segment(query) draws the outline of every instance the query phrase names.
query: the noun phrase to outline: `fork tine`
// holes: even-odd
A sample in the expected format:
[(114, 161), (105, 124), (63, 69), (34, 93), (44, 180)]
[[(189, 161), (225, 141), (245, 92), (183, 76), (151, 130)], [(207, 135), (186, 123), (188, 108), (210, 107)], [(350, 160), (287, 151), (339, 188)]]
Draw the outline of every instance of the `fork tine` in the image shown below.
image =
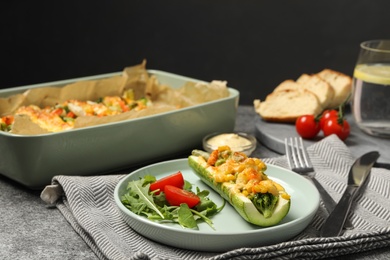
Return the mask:
[(301, 156), (300, 148), (298, 144), (298, 138), (291, 138), (291, 144), (294, 140), (294, 144), (292, 144), (292, 150), (293, 157), (295, 161), (298, 168), (303, 168), (306, 166), (303, 163), (302, 154)]
[(311, 171), (314, 169), (313, 168), (309, 159), (306, 149), (303, 144), (302, 138), (300, 137), (292, 137), (290, 138), (285, 138), (285, 144), (286, 156), (291, 169), (296, 171), (305, 172)]
[(291, 146), (288, 144), (288, 140), (290, 139), (286, 138), (285, 139), (285, 151), (288, 163), (291, 169), (294, 168), (293, 161), (290, 149)]
[(307, 149), (306, 148), (303, 144), (302, 138), (300, 136), (299, 140), (300, 142), (300, 146), (302, 150), (302, 156), (305, 163), (306, 167), (312, 168), (312, 165), (310, 161), (309, 157), (307, 153)]
[(285, 138), (285, 147), (287, 160), (289, 165), (292, 170), (297, 170), (302, 168), (299, 161), (297, 157), (297, 152), (294, 150), (296, 149), (293, 141), (295, 140), (292, 138)]
[(313, 168), (310, 161), (305, 147), (303, 144), (302, 138), (300, 136), (299, 138), (295, 138), (295, 144), (299, 160), (300, 167), (302, 168), (301, 170), (305, 172), (308, 172), (313, 170)]

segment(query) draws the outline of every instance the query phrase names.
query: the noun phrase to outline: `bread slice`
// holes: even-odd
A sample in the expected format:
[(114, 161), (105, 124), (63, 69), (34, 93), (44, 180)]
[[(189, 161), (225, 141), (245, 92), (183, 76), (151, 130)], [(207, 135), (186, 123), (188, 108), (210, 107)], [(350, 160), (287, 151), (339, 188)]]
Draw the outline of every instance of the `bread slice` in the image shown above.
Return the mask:
[(349, 76), (339, 72), (329, 69), (325, 69), (318, 73), (317, 74), (318, 76), (330, 84), (334, 90), (334, 96), (332, 100), (328, 106), (328, 108), (336, 108), (349, 98), (350, 95), (352, 90), (352, 78)]
[(323, 110), (324, 109), (328, 108), (334, 97), (334, 90), (332, 86), (327, 82), (320, 77), (316, 75), (314, 75), (302, 74), (296, 81), (297, 83), (302, 85), (305, 89), (309, 90), (315, 94), (317, 96), (321, 106)]
[(296, 119), (300, 116), (304, 115), (309, 114), (317, 115), (322, 112), (322, 108), (316, 95), (310, 91), (303, 89), (286, 89), (273, 92), (266, 97), (265, 101), (261, 102), (260, 100), (254, 100), (254, 107), (256, 112), (261, 116), (263, 120), (267, 121), (287, 123), (295, 123)]
[(281, 83), (275, 88), (273, 92), (276, 92), (286, 90), (303, 90), (305, 89), (302, 84), (300, 84), (294, 81), (294, 80), (289, 79), (287, 80), (286, 80)]

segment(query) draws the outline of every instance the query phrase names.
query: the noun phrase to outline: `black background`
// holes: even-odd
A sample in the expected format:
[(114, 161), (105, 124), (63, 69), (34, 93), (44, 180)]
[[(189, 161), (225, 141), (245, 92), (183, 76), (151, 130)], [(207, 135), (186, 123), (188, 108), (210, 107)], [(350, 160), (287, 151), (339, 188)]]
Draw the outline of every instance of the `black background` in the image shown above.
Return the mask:
[(127, 66), (138, 64), (147, 58), (147, 68), (161, 70), (209, 81), (215, 79), (228, 81), (228, 85), (240, 91), (240, 104), (250, 105), (255, 98), (264, 98), (278, 84), (286, 79), (295, 79), (303, 73), (315, 73), (327, 67), (351, 75), (361, 41), (380, 38), (390, 38), (390, 0), (295, 0), (281, 1), (245, 0), (181, 1), (177, 0), (63, 1), (8, 1), (1, 2), (0, 17), (1, 27), (0, 88), (6, 88), (120, 71)]

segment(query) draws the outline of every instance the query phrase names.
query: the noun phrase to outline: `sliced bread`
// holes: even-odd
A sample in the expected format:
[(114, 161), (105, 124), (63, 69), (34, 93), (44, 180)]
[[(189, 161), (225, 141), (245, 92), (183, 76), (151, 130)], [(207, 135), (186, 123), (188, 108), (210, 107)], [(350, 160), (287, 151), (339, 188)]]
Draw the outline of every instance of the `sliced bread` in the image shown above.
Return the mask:
[(339, 72), (329, 69), (325, 69), (318, 73), (317, 74), (318, 76), (330, 84), (334, 90), (334, 96), (332, 100), (328, 106), (328, 108), (336, 108), (342, 104), (349, 97), (352, 90), (352, 78), (349, 76)]
[(334, 97), (334, 90), (332, 86), (327, 82), (320, 77), (316, 75), (314, 75), (302, 74), (296, 81), (297, 83), (302, 85), (302, 87), (313, 92), (317, 96), (321, 106), (323, 110), (324, 109), (328, 108)]
[(261, 116), (263, 120), (275, 122), (294, 123), (298, 117), (303, 115), (310, 114), (317, 115), (322, 112), (322, 108), (316, 95), (310, 91), (305, 89), (301, 90), (295, 89), (285, 89), (270, 93), (264, 101), (254, 100), (254, 107), (256, 112)]
[(302, 85), (293, 80), (289, 79), (287, 80), (286, 80), (281, 83), (275, 88), (273, 92), (276, 92), (284, 90), (289, 90), (287, 89), (294, 90), (302, 90), (304, 89)]

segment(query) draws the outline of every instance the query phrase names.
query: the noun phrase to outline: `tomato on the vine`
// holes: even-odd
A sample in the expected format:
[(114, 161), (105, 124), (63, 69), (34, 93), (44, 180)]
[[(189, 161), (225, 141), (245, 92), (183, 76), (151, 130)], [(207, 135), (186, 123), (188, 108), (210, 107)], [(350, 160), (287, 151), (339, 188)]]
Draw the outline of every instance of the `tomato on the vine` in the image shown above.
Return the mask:
[(164, 191), (166, 199), (171, 206), (179, 206), (183, 203), (187, 204), (189, 208), (193, 208), (195, 206), (200, 202), (200, 198), (195, 194), (192, 192), (185, 190), (179, 188), (171, 185), (167, 185), (164, 187)]
[(310, 139), (316, 137), (320, 130), (321, 130), (320, 125), (318, 121), (314, 115), (305, 115), (298, 117), (298, 118), (295, 123), (296, 130), (301, 137), (303, 138)]
[(336, 134), (341, 140), (344, 140), (349, 136), (350, 132), (350, 126), (348, 122), (345, 119), (341, 118), (334, 117), (327, 120), (326, 120), (322, 129), (324, 136), (328, 136), (332, 134)]
[(325, 110), (322, 114), (320, 120), (320, 128), (323, 129), (325, 123), (328, 119), (333, 118), (338, 118), (339, 114), (337, 110), (333, 109), (329, 110)]
[(322, 130), (324, 136), (328, 136), (332, 134), (336, 134), (340, 139), (344, 141), (350, 134), (350, 126), (344, 117), (344, 103), (337, 109), (328, 109), (324, 111), (318, 116), (312, 115), (305, 115), (298, 117), (295, 123), (295, 127), (298, 134), (303, 138), (308, 139), (312, 139), (318, 135), (318, 133)]

